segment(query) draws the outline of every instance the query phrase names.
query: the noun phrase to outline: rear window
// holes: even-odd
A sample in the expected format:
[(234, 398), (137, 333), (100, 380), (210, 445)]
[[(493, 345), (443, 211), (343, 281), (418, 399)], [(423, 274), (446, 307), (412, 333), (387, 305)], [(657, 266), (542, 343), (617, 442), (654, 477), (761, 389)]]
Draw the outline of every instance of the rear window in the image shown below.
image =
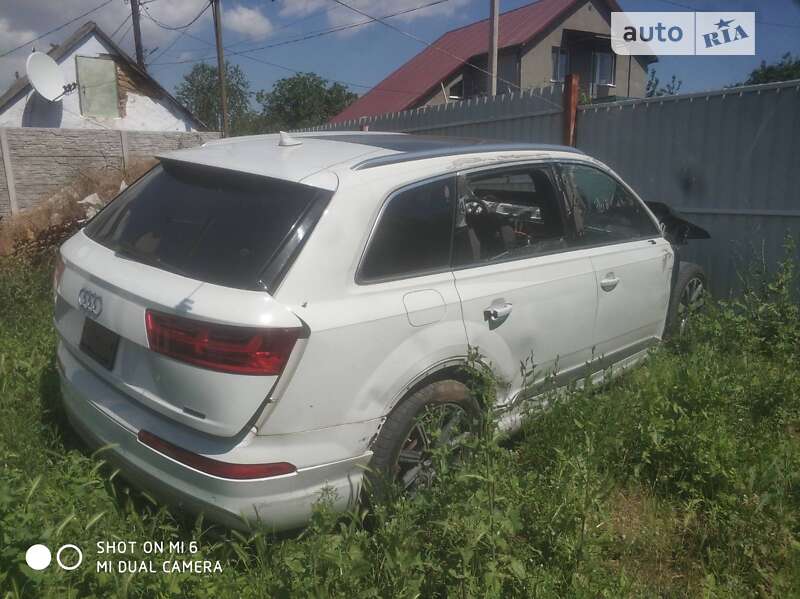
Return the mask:
[(272, 258), (292, 236), (294, 228), (315, 201), (330, 197), (330, 193), (309, 186), (221, 169), (171, 163), (165, 161), (123, 192), (88, 224), (85, 231), (90, 238), (128, 258), (192, 278), (216, 284), (243, 289), (264, 289), (260, 276)]

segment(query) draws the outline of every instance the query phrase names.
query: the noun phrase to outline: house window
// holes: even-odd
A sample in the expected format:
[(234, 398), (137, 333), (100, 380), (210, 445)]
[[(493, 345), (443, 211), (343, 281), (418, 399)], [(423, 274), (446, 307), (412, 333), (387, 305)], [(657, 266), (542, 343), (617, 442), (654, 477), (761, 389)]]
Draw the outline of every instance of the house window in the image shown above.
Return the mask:
[(464, 85), (463, 78), (459, 78), (458, 80), (450, 85), (448, 89), (448, 100), (464, 100)]
[(106, 117), (111, 118), (120, 116), (119, 109), (116, 66), (113, 60), (109, 58), (103, 58), (76, 56), (77, 77), (81, 114), (88, 117)]
[(552, 70), (551, 81), (558, 82), (564, 82), (568, 69), (568, 53), (563, 49), (559, 47), (552, 47)]
[(615, 54), (607, 52), (595, 52), (593, 55), (593, 83), (597, 85), (611, 86), (615, 86)]

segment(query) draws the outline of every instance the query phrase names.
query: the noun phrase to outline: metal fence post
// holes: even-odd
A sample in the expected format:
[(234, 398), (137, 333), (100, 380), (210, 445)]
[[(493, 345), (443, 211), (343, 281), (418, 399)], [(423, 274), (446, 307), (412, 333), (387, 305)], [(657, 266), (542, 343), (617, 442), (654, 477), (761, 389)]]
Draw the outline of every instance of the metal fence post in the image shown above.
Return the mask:
[(569, 146), (575, 146), (576, 142), (576, 128), (578, 97), (579, 81), (578, 74), (571, 74), (566, 76), (565, 87), (563, 97), (563, 104), (564, 108), (563, 115), (563, 144)]

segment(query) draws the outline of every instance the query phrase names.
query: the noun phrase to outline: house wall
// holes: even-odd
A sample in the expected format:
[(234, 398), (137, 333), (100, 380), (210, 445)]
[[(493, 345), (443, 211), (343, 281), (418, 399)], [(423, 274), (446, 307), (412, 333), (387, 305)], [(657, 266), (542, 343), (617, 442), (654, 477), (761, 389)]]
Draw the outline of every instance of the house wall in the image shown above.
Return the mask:
[[(29, 87), (18, 95), (0, 114), (0, 127), (37, 127), (83, 129), (104, 129), (158, 131), (195, 131), (196, 129), (188, 116), (155, 88), (141, 81), (122, 65), (122, 61), (116, 61), (118, 89), (120, 95), (122, 116), (114, 118), (86, 117), (81, 115), (79, 95), (77, 90), (67, 94), (58, 102), (48, 102)], [(106, 55), (114, 55), (114, 51), (95, 36), (91, 34), (76, 49), (58, 61), (66, 82), (77, 81), (76, 56), (96, 57)]]
[[(554, 46), (561, 47), (563, 31), (568, 29), (608, 35), (610, 31), (610, 12), (604, 3), (591, 0), (581, 5), (544, 36), (535, 40), (531, 44), (516, 48), (501, 49), (499, 53), (499, 74), (501, 78), (519, 84), (522, 90), (551, 85), (552, 65), (551, 51)], [(634, 57), (616, 56), (615, 86), (598, 89), (595, 95), (603, 96), (644, 97), (647, 77), (647, 67)], [(443, 83), (446, 90), (459, 76), (463, 75), (467, 95), (474, 95), (485, 89), (486, 74), (479, 69), (465, 67)], [(571, 60), (570, 70), (579, 74), (583, 93), (590, 95), (591, 68), (591, 55), (587, 54)], [(446, 103), (440, 87), (413, 107), (433, 106)], [(482, 69), (487, 69), (487, 54), (474, 58), (470, 61)], [(498, 93), (503, 93), (498, 82)]]
[[(485, 93), (488, 85), (488, 55), (484, 55), (473, 58), (470, 62), (473, 66), (466, 66), (444, 82), (445, 92), (449, 94), (450, 87), (459, 80), (463, 80), (463, 88), (467, 98)], [(507, 93), (515, 90), (519, 85), (519, 53), (517, 47), (501, 49), (498, 53), (498, 94)], [(417, 103), (413, 107), (431, 106), (446, 103), (440, 85), (434, 92), (421, 102)]]
[[(552, 71), (552, 47), (561, 47), (563, 31), (567, 29), (591, 32), (608, 35), (610, 30), (610, 11), (601, 3), (592, 0), (580, 6), (553, 29), (542, 38), (536, 39), (530, 47), (523, 46), (520, 70), (522, 88), (533, 88), (551, 84)], [(614, 95), (632, 97), (644, 97), (647, 76), (646, 69), (640, 61), (617, 55), (615, 79), (617, 86), (608, 90), (608, 95)], [(571, 69), (579, 74), (582, 88), (588, 95), (588, 83), (591, 79), (591, 65), (588, 59), (584, 63), (572, 64)], [(630, 86), (628, 84), (628, 67), (629, 63), (631, 67)]]

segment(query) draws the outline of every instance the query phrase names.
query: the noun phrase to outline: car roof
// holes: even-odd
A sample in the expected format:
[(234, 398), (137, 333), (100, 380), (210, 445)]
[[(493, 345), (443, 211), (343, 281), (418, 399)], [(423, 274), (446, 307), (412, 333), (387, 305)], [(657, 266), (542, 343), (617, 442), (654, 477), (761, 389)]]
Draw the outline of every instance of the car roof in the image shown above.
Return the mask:
[[(361, 170), (441, 157), (497, 152), (525, 152), (542, 153), (563, 152), (580, 155), (584, 154), (572, 147), (543, 144), (501, 142), (482, 139), (380, 132), (347, 132), (338, 131), (289, 134), (274, 134), (229, 138), (211, 141), (201, 146), (162, 154), (156, 157), (162, 160), (193, 163), (282, 179), (300, 183), (325, 170)], [(336, 182), (324, 178), (311, 184), (335, 190)]]

